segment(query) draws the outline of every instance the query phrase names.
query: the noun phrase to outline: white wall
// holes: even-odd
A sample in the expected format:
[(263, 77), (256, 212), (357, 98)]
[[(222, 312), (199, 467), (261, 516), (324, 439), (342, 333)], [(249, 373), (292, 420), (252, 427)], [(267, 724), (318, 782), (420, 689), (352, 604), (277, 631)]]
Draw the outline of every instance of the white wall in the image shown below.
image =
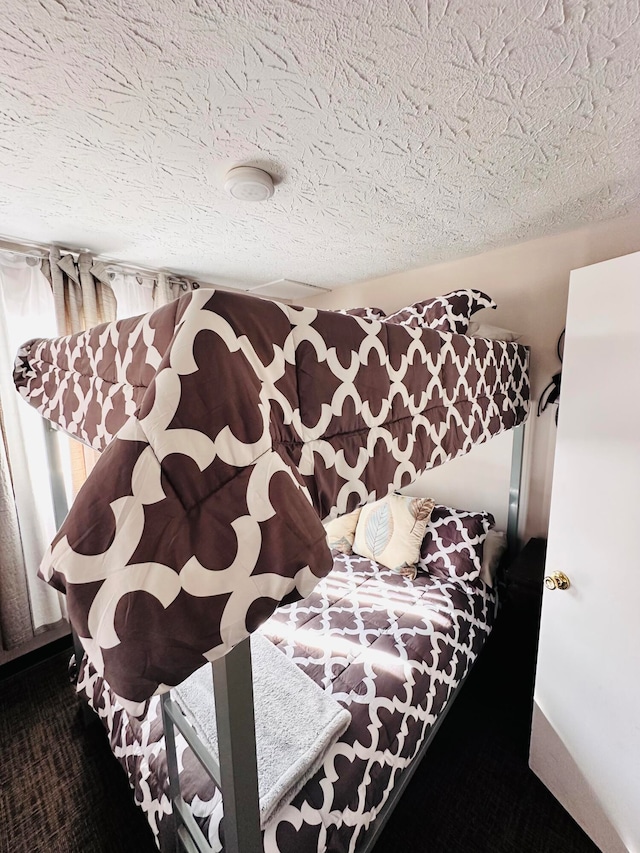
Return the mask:
[[(532, 415), (528, 424), (527, 455), (525, 464), (523, 537), (547, 535), (556, 427), (554, 421), (555, 407), (551, 407), (539, 418), (535, 417), (535, 408), (540, 394), (559, 367), (556, 351), (556, 343), (565, 323), (569, 273), (573, 269), (640, 250), (640, 213), (623, 218), (586, 227), (559, 235), (521, 243), (452, 262), (430, 266), (352, 284), (307, 300), (304, 304), (330, 309), (368, 305), (378, 306), (389, 312), (414, 302), (461, 287), (474, 287), (488, 292), (498, 304), (498, 310), (480, 312), (475, 318), (524, 333), (522, 341), (531, 347)], [(499, 477), (495, 484), (490, 480), (486, 484), (491, 505), (502, 501), (503, 478)], [(454, 471), (452, 477), (464, 476)]]
[(493, 514), (498, 528), (506, 531), (507, 527), (513, 432), (505, 432), (488, 442), (476, 446), (467, 454), (426, 472), (413, 483), (401, 491), (412, 496), (431, 496), (444, 505), (469, 510), (484, 510)]

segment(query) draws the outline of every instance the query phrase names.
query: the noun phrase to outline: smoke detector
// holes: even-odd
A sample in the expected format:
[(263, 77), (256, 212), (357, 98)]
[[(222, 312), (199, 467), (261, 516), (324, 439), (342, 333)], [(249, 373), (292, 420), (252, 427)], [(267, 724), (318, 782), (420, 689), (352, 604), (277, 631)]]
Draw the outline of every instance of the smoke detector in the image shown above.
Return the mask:
[(273, 195), (274, 189), (272, 178), (270, 174), (258, 168), (247, 166), (241, 166), (232, 169), (226, 174), (224, 188), (228, 195), (235, 199), (243, 201), (265, 201)]

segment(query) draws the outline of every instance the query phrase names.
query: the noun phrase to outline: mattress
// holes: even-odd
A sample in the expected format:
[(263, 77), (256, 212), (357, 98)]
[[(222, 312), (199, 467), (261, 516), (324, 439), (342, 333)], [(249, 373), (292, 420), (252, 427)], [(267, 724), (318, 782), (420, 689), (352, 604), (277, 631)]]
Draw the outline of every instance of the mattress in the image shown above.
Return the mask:
[[(260, 630), (310, 677), (350, 711), (353, 718), (347, 731), (327, 752), (322, 767), (294, 799), (275, 816), (264, 831), (264, 847), (267, 853), (302, 853), (354, 851), (381, 810), (401, 773), (410, 763), (477, 656), (492, 627), (496, 605), (495, 593), (480, 580), (465, 582), (442, 575), (419, 575), (415, 582), (385, 570), (372, 561), (354, 556), (336, 555), (333, 569), (306, 599), (278, 608)], [(85, 695), (106, 726), (112, 750), (127, 772), (137, 802), (146, 815), (161, 851), (175, 851), (159, 698), (152, 698), (145, 718), (130, 717), (105, 682), (85, 659), (77, 689)], [(215, 849), (222, 849), (222, 801), (219, 793), (178, 733), (177, 748), (182, 795)]]

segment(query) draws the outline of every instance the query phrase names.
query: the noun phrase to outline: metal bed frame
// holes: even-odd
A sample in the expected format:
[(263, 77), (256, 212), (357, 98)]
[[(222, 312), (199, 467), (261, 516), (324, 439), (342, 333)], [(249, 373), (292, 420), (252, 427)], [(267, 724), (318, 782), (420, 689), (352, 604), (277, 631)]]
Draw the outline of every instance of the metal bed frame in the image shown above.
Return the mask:
[[(231, 650), (228, 654), (211, 664), (215, 696), (215, 708), (219, 747), (219, 763), (209, 752), (169, 693), (161, 695), (161, 707), (166, 749), (170, 799), (175, 822), (178, 847), (189, 853), (215, 853), (181, 796), (174, 730), (179, 730), (202, 766), (218, 787), (223, 797), (224, 853), (263, 853), (259, 808), (250, 638), (248, 637)], [(358, 853), (370, 853), (397, 803), (420, 763), (458, 693), (466, 680), (466, 676), (457, 686), (410, 764), (400, 775), (389, 797), (357, 848)], [(525, 424), (514, 427), (509, 494), (507, 533), (509, 554), (517, 552)], [(52, 473), (52, 489), (56, 519), (61, 524), (66, 514), (66, 503), (60, 458), (55, 441), (54, 428), (45, 422), (45, 429)], [(74, 645), (77, 662), (84, 651), (74, 631)]]

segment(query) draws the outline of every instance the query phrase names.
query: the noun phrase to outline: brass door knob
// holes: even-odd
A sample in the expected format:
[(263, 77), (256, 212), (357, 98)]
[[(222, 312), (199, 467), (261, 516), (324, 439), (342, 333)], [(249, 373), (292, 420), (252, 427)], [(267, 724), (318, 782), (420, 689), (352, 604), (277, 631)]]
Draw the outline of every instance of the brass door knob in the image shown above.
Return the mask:
[(544, 583), (547, 589), (554, 590), (554, 589), (565, 590), (570, 587), (570, 581), (567, 575), (562, 572), (557, 571), (544, 578)]

